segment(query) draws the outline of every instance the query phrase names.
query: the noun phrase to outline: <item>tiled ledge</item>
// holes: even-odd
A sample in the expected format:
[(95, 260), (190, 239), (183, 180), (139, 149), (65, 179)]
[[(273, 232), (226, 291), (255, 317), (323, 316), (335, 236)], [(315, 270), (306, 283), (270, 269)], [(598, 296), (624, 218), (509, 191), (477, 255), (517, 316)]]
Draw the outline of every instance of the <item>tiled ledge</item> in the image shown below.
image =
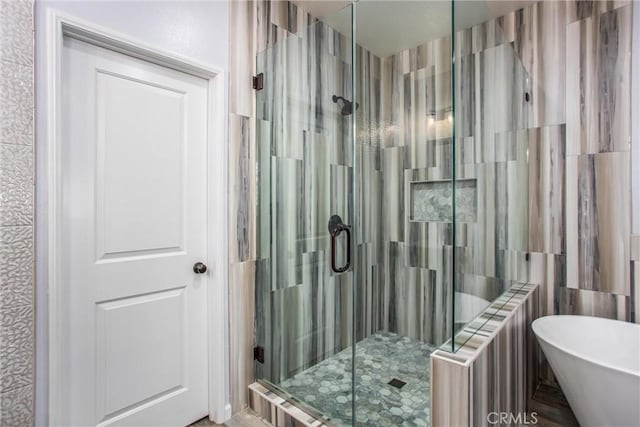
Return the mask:
[(440, 349), (431, 355), (431, 426), (447, 426), (488, 425), (487, 416), (493, 412), (507, 412), (517, 415), (526, 413), (528, 399), (531, 395), (536, 374), (536, 342), (529, 325), (538, 315), (538, 286), (533, 284), (517, 284), (493, 302), (487, 309), (456, 336), (456, 354)]
[(532, 284), (516, 283), (495, 300), (481, 313), (455, 335), (455, 353), (445, 350), (452, 345), (448, 342), (435, 351), (431, 356), (468, 365), (480, 355), (483, 350), (506, 322), (511, 318), (520, 306), (536, 289), (538, 285)]
[(298, 407), (291, 401), (273, 392), (258, 382), (255, 382), (249, 386), (249, 402), (250, 408), (260, 416), (260, 417), (276, 427), (299, 427), (303, 426), (322, 427), (327, 427), (323, 420), (314, 417)]

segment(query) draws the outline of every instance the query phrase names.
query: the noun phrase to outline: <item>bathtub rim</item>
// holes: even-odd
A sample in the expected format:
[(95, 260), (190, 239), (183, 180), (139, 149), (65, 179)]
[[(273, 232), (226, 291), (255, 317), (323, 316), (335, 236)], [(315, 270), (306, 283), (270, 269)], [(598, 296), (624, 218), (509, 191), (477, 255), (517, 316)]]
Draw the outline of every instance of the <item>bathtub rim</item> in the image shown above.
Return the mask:
[[(556, 341), (543, 338), (536, 329), (536, 321), (549, 318), (592, 318), (601, 321), (616, 322), (627, 323), (634, 326), (640, 331), (640, 326), (634, 323), (622, 321), (616, 319), (602, 318), (594, 316), (578, 315), (548, 315), (546, 316), (542, 316), (534, 320), (531, 324), (532, 329), (537, 339), (546, 343), (559, 351), (585, 361), (601, 367), (622, 373), (626, 375), (630, 375), (640, 379), (640, 370), (634, 372), (631, 370), (626, 368), (605, 363), (594, 358), (586, 356), (575, 351), (571, 351), (565, 347), (559, 346)], [(549, 358), (549, 356), (545, 354), (545, 357)]]

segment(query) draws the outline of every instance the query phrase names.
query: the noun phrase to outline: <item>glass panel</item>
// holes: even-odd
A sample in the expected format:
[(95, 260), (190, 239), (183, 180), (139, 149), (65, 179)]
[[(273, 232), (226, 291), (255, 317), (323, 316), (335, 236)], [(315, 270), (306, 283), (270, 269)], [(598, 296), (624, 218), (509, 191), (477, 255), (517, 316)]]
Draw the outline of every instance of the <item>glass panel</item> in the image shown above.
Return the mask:
[[(535, 145), (529, 146), (531, 131), (526, 130), (531, 110), (530, 78), (520, 59), (522, 54), (513, 42), (514, 14), (506, 17), (494, 17), (495, 9), (505, 11), (505, 5), (494, 5), (481, 1), (463, 1), (455, 0), (453, 14), (455, 34), (454, 40), (455, 142), (456, 210), (454, 267), (455, 299), (453, 335), (477, 316), (492, 302), (519, 281), (527, 282), (529, 209), (528, 202), (529, 176), (528, 157), (536, 154)], [(488, 315), (473, 323), (473, 329), (451, 341), (454, 351), (492, 316)], [(471, 205), (465, 197), (474, 198), (476, 221), (467, 221)], [(475, 183), (475, 195), (462, 188), (471, 180)], [(467, 196), (462, 196), (462, 191), (467, 191)]]
[[(264, 362), (255, 362), (256, 377), (275, 392), (292, 396), (301, 405), (335, 423), (350, 425), (352, 410), (352, 369), (353, 269), (343, 273), (333, 272), (331, 266), (331, 240), (327, 224), (332, 215), (339, 215), (345, 224), (353, 224), (353, 208), (352, 201), (353, 175), (352, 55), (349, 7), (332, 16), (347, 22), (346, 32), (341, 33), (322, 20), (275, 44), (257, 56), (257, 72), (263, 74), (263, 89), (257, 92), (256, 101), (257, 118), (254, 132), (256, 137), (256, 171), (259, 184), (256, 281), (256, 344), (264, 349)], [(347, 231), (336, 237), (336, 265), (340, 268), (347, 260)], [(247, 156), (253, 155), (247, 147)]]
[[(447, 1), (365, 1), (356, 3), (355, 43), (355, 95), (360, 107), (356, 113), (356, 170), (355, 177), (357, 246), (355, 335), (356, 339), (354, 374), (357, 425), (427, 426), (429, 421), (430, 383), (430, 353), (450, 338), (452, 333), (452, 315), (453, 181), (453, 109), (451, 91), (451, 3)], [(476, 183), (471, 182), (468, 187), (473, 192)]]

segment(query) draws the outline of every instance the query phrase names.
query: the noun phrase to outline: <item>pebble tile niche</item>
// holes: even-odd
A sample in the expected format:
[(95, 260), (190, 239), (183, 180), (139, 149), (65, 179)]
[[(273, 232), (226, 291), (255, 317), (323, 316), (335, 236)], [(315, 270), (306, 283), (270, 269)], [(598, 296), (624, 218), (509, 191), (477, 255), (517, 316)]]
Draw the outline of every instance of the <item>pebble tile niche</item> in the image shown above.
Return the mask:
[[(410, 221), (431, 222), (452, 222), (452, 213), (453, 185), (452, 181), (427, 181), (423, 182), (411, 182), (410, 185), (410, 214)], [(472, 179), (456, 181), (455, 186), (456, 212), (456, 220), (459, 222), (471, 223), (476, 222), (477, 216), (477, 203), (476, 180)]]

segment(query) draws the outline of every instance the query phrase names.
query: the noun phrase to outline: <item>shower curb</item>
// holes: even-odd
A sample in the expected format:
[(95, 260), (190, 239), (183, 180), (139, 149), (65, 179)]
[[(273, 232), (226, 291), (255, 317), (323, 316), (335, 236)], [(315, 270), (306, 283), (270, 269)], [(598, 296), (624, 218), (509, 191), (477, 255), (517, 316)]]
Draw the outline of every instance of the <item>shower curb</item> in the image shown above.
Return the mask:
[(267, 422), (275, 427), (297, 427), (301, 426), (322, 427), (329, 427), (333, 424), (328, 424), (325, 420), (310, 414), (301, 408), (291, 399), (285, 398), (258, 382), (253, 382), (249, 387), (249, 406), (257, 415)]

